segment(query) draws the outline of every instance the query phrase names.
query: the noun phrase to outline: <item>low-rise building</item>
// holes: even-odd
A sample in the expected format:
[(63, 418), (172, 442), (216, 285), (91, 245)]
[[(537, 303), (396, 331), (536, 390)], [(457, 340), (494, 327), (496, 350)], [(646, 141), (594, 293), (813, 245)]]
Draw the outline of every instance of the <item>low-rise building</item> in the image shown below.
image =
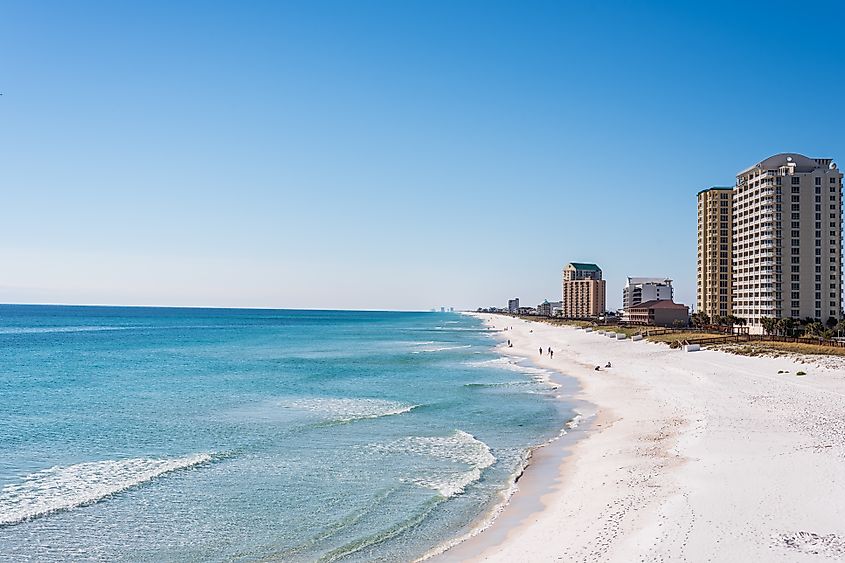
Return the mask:
[(543, 300), (545, 301), (537, 306), (537, 314), (541, 316), (545, 316), (550, 317), (555, 315), (555, 313), (560, 311), (562, 306), (562, 302), (548, 302), (547, 300)]
[(675, 303), (671, 300), (651, 300), (634, 306), (627, 310), (629, 323), (641, 325), (666, 326), (666, 327), (680, 325), (684, 326), (688, 325), (689, 319), (689, 307), (685, 305)]
[(672, 300), (674, 296), (672, 284), (672, 280), (668, 278), (644, 277), (627, 277), (625, 286), (623, 289), (623, 310), (621, 318), (622, 322), (630, 322), (628, 312), (630, 308), (641, 303), (654, 300)]

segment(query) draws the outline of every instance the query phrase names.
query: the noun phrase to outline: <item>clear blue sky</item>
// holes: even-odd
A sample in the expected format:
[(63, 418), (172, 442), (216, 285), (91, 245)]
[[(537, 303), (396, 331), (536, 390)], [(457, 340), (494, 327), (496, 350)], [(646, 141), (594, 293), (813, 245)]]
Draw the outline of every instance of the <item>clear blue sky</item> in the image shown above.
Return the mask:
[(736, 172), (780, 151), (845, 160), (843, 8), (840, 3), (630, 2), (353, 1), (335, 2), (3, 2), (0, 17), (0, 122), (0, 302), (24, 302), (405, 309), (498, 304), (515, 295), (530, 303), (559, 299), (561, 267), (568, 261), (596, 261), (606, 273), (609, 305), (619, 305), (625, 275), (675, 278), (679, 301), (695, 303), (695, 195), (703, 187), (732, 184)]

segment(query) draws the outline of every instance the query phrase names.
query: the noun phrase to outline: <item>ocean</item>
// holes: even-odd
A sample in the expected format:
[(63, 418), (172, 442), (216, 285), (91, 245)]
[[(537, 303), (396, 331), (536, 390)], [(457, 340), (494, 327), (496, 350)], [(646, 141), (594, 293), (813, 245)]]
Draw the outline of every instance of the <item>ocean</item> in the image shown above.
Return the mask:
[(37, 306), (0, 305), (0, 561), (392, 561), (417, 559), (483, 527), (509, 493), (530, 449), (555, 438), (574, 413), (548, 381), (549, 373), (494, 351), (500, 337), (469, 315), (431, 313)]

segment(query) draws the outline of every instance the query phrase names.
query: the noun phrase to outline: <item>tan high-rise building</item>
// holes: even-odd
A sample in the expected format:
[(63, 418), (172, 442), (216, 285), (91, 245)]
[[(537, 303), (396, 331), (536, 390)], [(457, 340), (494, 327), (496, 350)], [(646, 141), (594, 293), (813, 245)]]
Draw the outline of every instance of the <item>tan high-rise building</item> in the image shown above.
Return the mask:
[(596, 317), (605, 311), (606, 303), (606, 285), (602, 277), (602, 271), (596, 264), (578, 263), (568, 263), (563, 271), (561, 314), (567, 318), (583, 318)]
[(725, 187), (715, 187), (698, 192), (698, 242), (697, 265), (697, 311), (711, 318), (732, 315), (732, 240), (733, 188)]
[(823, 322), (832, 317), (839, 319), (842, 315), (842, 174), (829, 158), (809, 158), (799, 154), (785, 153), (772, 156), (740, 172), (733, 193), (733, 314), (748, 319), (750, 325), (759, 325), (762, 317), (814, 318)]

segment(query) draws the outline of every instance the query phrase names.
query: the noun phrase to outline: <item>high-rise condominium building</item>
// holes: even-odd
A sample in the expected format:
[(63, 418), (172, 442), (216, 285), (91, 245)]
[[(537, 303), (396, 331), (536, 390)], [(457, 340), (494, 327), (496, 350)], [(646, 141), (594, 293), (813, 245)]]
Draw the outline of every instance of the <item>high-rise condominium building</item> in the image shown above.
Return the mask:
[(814, 318), (821, 321), (842, 316), (842, 174), (830, 158), (811, 158), (798, 154), (778, 154), (740, 172), (733, 193), (733, 314), (747, 319), (751, 325), (759, 325), (762, 317)]
[(568, 263), (563, 271), (561, 314), (566, 318), (585, 318), (598, 316), (605, 311), (606, 295), (606, 289), (605, 282), (602, 278), (602, 271), (596, 264), (578, 263)]
[(667, 278), (627, 277), (625, 286), (623, 289), (623, 309), (627, 310), (631, 307), (648, 301), (657, 300), (673, 300), (673, 295), (672, 280)]
[(732, 282), (733, 188), (725, 187), (716, 187), (698, 192), (698, 237), (697, 260), (697, 311), (712, 317), (732, 315)]

